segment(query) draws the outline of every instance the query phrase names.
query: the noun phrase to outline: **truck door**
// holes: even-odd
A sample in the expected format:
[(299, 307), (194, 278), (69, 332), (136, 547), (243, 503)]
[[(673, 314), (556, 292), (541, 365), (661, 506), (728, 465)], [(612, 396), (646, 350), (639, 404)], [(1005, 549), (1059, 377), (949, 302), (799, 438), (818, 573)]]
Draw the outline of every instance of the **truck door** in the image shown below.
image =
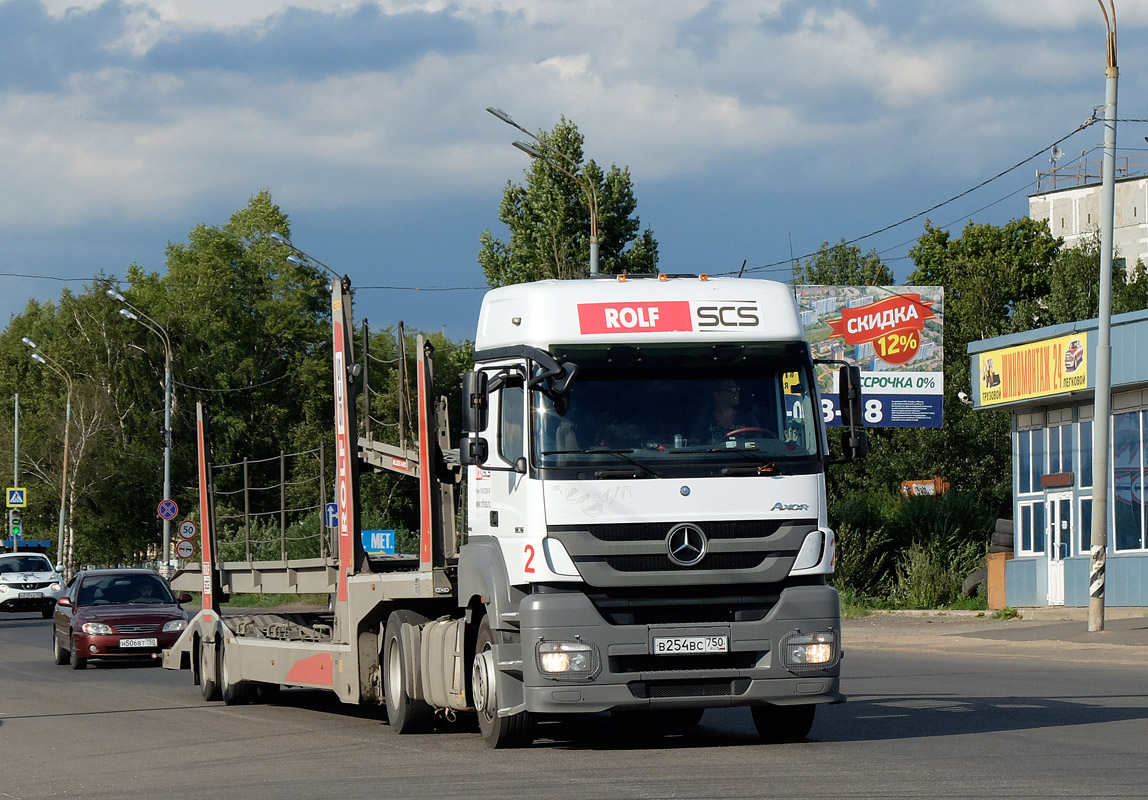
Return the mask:
[(526, 416), (526, 389), (524, 379), (519, 375), (510, 374), (490, 396), (491, 415), (485, 435), (490, 446), (488, 458), (482, 466), (476, 467), (475, 506), (471, 524), (472, 532), (492, 535), (504, 540), (503, 549), (508, 558), (508, 567), (513, 564), (513, 554), (521, 549), (506, 540), (523, 536), (525, 521), (525, 496), (526, 474), (520, 471), (526, 463), (528, 430)]

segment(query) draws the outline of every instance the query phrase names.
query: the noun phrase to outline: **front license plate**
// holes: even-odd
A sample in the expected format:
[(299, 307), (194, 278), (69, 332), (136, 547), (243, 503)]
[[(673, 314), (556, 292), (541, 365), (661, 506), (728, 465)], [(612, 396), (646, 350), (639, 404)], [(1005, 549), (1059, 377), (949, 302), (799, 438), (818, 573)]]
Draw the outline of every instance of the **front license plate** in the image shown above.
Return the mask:
[(18, 592), (18, 599), (31, 599), (42, 598), (43, 596), (41, 592), (31, 591), (24, 592)]
[(711, 636), (695, 636), (653, 637), (654, 654), (659, 655), (721, 653), (728, 652), (729, 641), (727, 635), (715, 635)]
[(158, 646), (158, 640), (155, 638), (124, 638), (120, 640), (119, 645), (122, 648), (131, 648), (154, 647)]

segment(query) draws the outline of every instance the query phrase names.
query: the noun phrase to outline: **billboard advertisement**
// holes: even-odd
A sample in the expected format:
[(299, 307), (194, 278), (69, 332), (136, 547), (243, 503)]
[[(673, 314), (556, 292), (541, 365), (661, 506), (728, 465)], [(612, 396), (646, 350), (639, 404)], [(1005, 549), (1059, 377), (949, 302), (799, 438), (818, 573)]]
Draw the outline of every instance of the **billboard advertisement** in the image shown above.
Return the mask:
[[(861, 368), (865, 427), (941, 427), (943, 423), (943, 287), (901, 286), (801, 286), (795, 288), (802, 321), (814, 358), (855, 364)], [(836, 366), (819, 366), (818, 379), (826, 423), (832, 426), (841, 424), (837, 403)]]
[(980, 405), (986, 406), (1057, 395), (1086, 389), (1088, 385), (1087, 332), (1081, 331), (1067, 335), (980, 353), (977, 360), (977, 384), (979, 388)]

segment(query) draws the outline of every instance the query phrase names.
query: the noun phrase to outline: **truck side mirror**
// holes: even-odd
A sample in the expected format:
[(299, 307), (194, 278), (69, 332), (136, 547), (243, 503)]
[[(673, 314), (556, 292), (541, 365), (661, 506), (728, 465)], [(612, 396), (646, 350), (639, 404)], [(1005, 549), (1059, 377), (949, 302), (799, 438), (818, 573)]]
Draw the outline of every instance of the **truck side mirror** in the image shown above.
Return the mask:
[(459, 461), (464, 466), (476, 465), (480, 466), (486, 462), (489, 456), (489, 445), (485, 438), (475, 435), (463, 437), (460, 443), (459, 452)]
[(476, 434), (486, 429), (488, 422), (489, 396), (488, 377), (486, 373), (481, 371), (469, 371), (462, 376), (463, 430), (468, 433)]
[(845, 460), (859, 460), (864, 458), (868, 455), (869, 449), (869, 439), (866, 431), (856, 427), (856, 429), (843, 429), (841, 441), (844, 454)]
[(839, 403), (842, 425), (848, 427), (859, 426), (863, 419), (863, 404), (860, 368), (854, 365), (844, 365), (839, 372)]

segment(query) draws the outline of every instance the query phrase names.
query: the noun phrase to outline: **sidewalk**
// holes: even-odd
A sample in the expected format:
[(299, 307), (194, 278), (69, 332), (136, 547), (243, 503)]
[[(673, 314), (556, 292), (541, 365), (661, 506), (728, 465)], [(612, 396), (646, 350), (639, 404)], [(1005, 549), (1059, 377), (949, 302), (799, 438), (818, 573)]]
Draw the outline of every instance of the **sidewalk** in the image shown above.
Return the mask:
[(1061, 642), (1082, 645), (1115, 645), (1125, 647), (1148, 647), (1148, 608), (1106, 608), (1104, 631), (1088, 632), (1087, 608), (1028, 608), (1019, 610), (1020, 618), (1002, 620), (994, 618), (991, 612), (961, 611), (907, 611), (875, 612), (869, 616), (844, 620), (845, 640), (919, 637), (924, 634), (930, 637), (966, 637), (988, 641), (1022, 643), (1050, 643)]

